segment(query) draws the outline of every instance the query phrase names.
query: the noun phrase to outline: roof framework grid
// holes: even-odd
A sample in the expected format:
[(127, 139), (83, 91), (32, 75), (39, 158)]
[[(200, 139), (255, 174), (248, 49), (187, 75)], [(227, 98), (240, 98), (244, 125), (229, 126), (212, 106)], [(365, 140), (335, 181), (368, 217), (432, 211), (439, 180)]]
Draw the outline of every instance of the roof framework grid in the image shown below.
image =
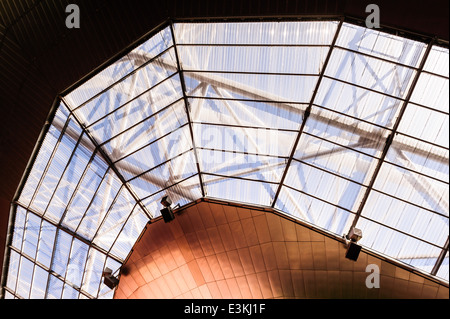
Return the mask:
[(449, 157), (448, 140), (448, 47), (443, 47), (436, 38), (424, 42), (357, 25), (344, 18), (338, 20), (206, 22), (169, 21), (148, 35), (126, 53), (62, 94), (56, 103), (11, 208), (11, 227), (2, 284), (4, 298), (111, 298), (114, 292), (101, 283), (101, 274), (105, 266), (118, 273), (146, 223), (159, 218), (160, 199), (169, 194), (174, 204), (182, 206), (207, 197), (271, 208), (340, 237), (353, 226), (363, 229), (363, 248), (382, 254), (422, 274), (448, 284), (448, 161)]

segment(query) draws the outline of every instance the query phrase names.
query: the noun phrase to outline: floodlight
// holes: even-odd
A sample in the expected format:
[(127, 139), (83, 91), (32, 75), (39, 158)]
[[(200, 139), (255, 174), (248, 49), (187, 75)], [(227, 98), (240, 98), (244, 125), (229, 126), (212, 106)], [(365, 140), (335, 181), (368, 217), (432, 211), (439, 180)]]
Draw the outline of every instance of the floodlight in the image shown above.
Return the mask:
[(358, 258), (362, 247), (354, 242), (352, 240), (348, 245), (345, 257), (348, 259), (355, 261), (357, 261)]
[(161, 199), (161, 204), (165, 207), (169, 207), (172, 203), (172, 202), (168, 196), (167, 195), (165, 196)]
[[(347, 249), (345, 257), (351, 260), (356, 261), (357, 261), (359, 255), (362, 247), (356, 243), (362, 238), (362, 232), (359, 228), (352, 227), (349, 232), (345, 237), (346, 238)], [(348, 243), (347, 241), (348, 239), (349, 241)]]
[(166, 223), (172, 221), (174, 218), (173, 210), (169, 207), (164, 207), (164, 208), (160, 210), (161, 214), (162, 215), (164, 220)]
[(119, 284), (119, 280), (114, 276), (112, 274), (112, 270), (107, 267), (106, 267), (102, 274), (102, 275), (104, 278), (103, 282), (108, 288), (113, 289)]
[(362, 237), (362, 232), (361, 230), (354, 227), (352, 227), (349, 232), (347, 236), (347, 239), (349, 239), (353, 242), (358, 242)]

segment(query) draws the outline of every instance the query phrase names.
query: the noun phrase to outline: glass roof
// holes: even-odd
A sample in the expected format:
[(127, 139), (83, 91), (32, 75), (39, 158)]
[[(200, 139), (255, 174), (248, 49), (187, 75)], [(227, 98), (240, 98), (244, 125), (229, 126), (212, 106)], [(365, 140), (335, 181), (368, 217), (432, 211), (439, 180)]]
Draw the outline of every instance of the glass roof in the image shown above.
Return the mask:
[(105, 267), (118, 271), (147, 222), (160, 215), (160, 200), (165, 194), (182, 206), (204, 196), (270, 207), (342, 237), (353, 225), (362, 230), (361, 245), (448, 281), (449, 186), (449, 50), (431, 43), (424, 43), (339, 21), (290, 21), (284, 22), (172, 23), (143, 43), (62, 97), (15, 206), (14, 232), (10, 245), (5, 298), (111, 298), (114, 292), (103, 284), (101, 276)]

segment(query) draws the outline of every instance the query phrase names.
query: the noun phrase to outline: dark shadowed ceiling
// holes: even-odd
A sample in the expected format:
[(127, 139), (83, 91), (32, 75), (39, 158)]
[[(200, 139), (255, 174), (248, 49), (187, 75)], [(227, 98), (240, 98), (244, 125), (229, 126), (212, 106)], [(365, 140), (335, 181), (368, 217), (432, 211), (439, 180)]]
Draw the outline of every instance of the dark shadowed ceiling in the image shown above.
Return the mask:
[[(0, 5), (0, 115), (2, 122), (0, 129), (0, 262), (3, 263), (3, 253), (10, 205), (55, 97), (150, 31), (169, 18), (212, 18), (338, 16), (344, 15), (364, 19), (366, 5), (376, 1), (338, 0), (245, 1), (239, 0), (215, 1), (202, 0), (184, 1), (153, 1), (136, 0), (118, 1), (96, 0), (1, 0)], [(381, 14), (381, 24), (415, 33), (437, 37), (448, 42), (448, 0), (419, 2), (413, 6), (410, 1), (377, 1)], [(80, 7), (80, 29), (68, 29), (65, 24), (66, 8), (72, 2)]]

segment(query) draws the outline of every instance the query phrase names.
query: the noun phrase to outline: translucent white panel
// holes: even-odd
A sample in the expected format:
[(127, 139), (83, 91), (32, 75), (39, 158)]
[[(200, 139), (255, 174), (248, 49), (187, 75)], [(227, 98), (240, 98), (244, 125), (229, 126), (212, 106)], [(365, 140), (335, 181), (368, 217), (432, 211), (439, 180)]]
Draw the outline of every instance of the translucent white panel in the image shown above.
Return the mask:
[(35, 267), (30, 298), (31, 299), (44, 299), (47, 287), (48, 278), (49, 274), (47, 271), (36, 265), (35, 266)]
[(279, 158), (246, 154), (199, 149), (198, 151), (200, 162), (200, 168), (203, 173), (208, 173), (228, 176), (229, 177), (238, 177), (276, 183), (280, 181), (286, 165), (287, 159), (283, 158)]
[(65, 226), (75, 231), (89, 206), (89, 204), (92, 200), (99, 186), (106, 171), (105, 163), (100, 160), (98, 161), (94, 159), (85, 174), (73, 199), (67, 209), (62, 222)]
[(449, 116), (426, 108), (409, 103), (399, 125), (398, 131), (417, 138), (436, 144), (449, 148)]
[(50, 268), (56, 234), (56, 227), (43, 219), (40, 234), (39, 243), (36, 260), (38, 262), (49, 268)]
[(67, 273), (65, 279), (69, 282), (76, 287), (80, 287), (85, 267), (86, 260), (89, 248), (88, 245), (75, 238), (72, 245), (67, 267)]
[(193, 151), (190, 151), (163, 164), (136, 178), (129, 181), (131, 188), (136, 194), (141, 199), (159, 191), (160, 190), (198, 173), (195, 158)]
[(190, 99), (191, 111), (191, 120), (196, 122), (228, 125), (262, 127), (267, 128), (283, 129), (298, 130), (303, 117), (303, 112), (307, 105), (275, 103), (263, 103), (247, 101), (238, 101), (215, 99)]
[(331, 77), (336, 78), (380, 92), (403, 98), (405, 97), (416, 72), (412, 69), (381, 60), (355, 53), (337, 48), (334, 48), (325, 72), (325, 74)]
[(116, 165), (126, 180), (132, 179), (177, 156), (190, 150), (192, 146), (189, 129), (187, 125), (182, 128), (175, 131), (163, 138), (155, 142), (135, 153), (119, 161)]
[(39, 188), (36, 192), (35, 197), (30, 206), (37, 212), (44, 213), (58, 182), (65, 170), (66, 166), (69, 161), (78, 139), (82, 133), (81, 129), (73, 118), (69, 118), (67, 127), (61, 140), (57, 144), (55, 152), (52, 157)]
[[(421, 74), (411, 97), (411, 102), (413, 102), (430, 107), (443, 112), (447, 113), (447, 118), (449, 111), (449, 79), (440, 77), (430, 74), (425, 73), (421, 73)], [(445, 116), (444, 114), (441, 116)]]
[(449, 227), (448, 218), (433, 213), (399, 200), (372, 190), (362, 212), (362, 216), (369, 218), (380, 223), (442, 247), (444, 244), (449, 234)]
[(54, 254), (52, 261), (52, 265), (51, 269), (60, 275), (64, 277), (66, 273), (68, 260), (72, 243), (73, 237), (67, 233), (61, 230), (59, 230), (57, 234), (55, 245)]
[(16, 299), (16, 297), (12, 294), (7, 291), (5, 291), (4, 295), (4, 299)]
[(289, 156), (294, 140), (298, 133), (294, 132), (283, 131), (275, 129), (262, 129), (234, 127), (227, 127), (215, 125), (200, 124), (194, 124), (193, 126), (196, 145), (200, 147), (221, 150), (244, 152), (255, 154), (279, 156)]
[(94, 238), (93, 242), (105, 250), (109, 250), (114, 242), (118, 234), (122, 228), (128, 217), (131, 213), (135, 204), (135, 201), (129, 192), (125, 187), (122, 187), (119, 194), (109, 210), (107, 215), (104, 219)]
[(172, 205), (173, 207), (179, 204), (181, 206), (185, 205), (198, 199), (202, 197), (200, 186), (199, 182), (200, 182), (198, 175), (195, 175), (175, 185), (161, 191), (147, 198), (143, 199), (142, 203), (152, 215), (153, 218), (160, 216), (160, 210), (162, 209), (162, 205), (160, 204), (162, 197), (167, 195), (172, 201)]
[(232, 73), (192, 72), (183, 72), (186, 84), (188, 96), (200, 96), (211, 97), (232, 98), (248, 100), (269, 101), (287, 101), (301, 103), (309, 103), (318, 78), (317, 76), (290, 75), (286, 74), (281, 75), (275, 74)]
[(337, 40), (336, 45), (357, 51), (411, 66), (418, 67), (426, 48), (426, 43), (415, 41), (398, 36), (381, 32), (371, 28), (366, 28), (347, 23), (343, 23)]
[(450, 49), (436, 46), (433, 46), (427, 58), (424, 68), (425, 71), (432, 72), (444, 76), (449, 77), (449, 50)]
[(95, 297), (99, 289), (100, 284), (102, 280), (102, 273), (104, 269), (104, 265), (106, 257), (104, 254), (93, 248), (89, 249), (88, 257), (86, 263), (85, 272), (83, 278), (82, 289), (91, 295)]
[(385, 145), (386, 138), (388, 137), (389, 131), (368, 123), (362, 122), (347, 116), (323, 109), (319, 107), (313, 107), (310, 116), (305, 124), (304, 131), (310, 134), (330, 141), (372, 156), (379, 157)]
[(444, 258), (442, 263), (436, 275), (441, 278), (445, 279), (445, 280), (449, 281), (449, 254), (448, 250), (445, 258)]
[(337, 207), (287, 187), (283, 186), (281, 190), (275, 206), (278, 209), (292, 216), (330, 231), (339, 235), (343, 235), (347, 230), (353, 221), (354, 215), (346, 210), (341, 209)]
[(113, 201), (119, 191), (122, 184), (114, 172), (110, 169), (106, 174), (95, 196), (89, 206), (76, 232), (87, 239), (91, 240), (95, 234), (96, 230), (99, 228)]
[(368, 184), (372, 176), (372, 174), (378, 161), (372, 157), (351, 150), (329, 142), (328, 141), (319, 139), (307, 134), (302, 134), (294, 156), (294, 158), (317, 167), (350, 179), (356, 182), (366, 185)]
[(143, 229), (149, 220), (147, 216), (144, 212), (139, 205), (136, 205), (131, 215), (123, 227), (119, 235), (111, 250), (111, 254), (112, 254), (124, 260), (127, 256), (131, 250), (140, 234), (141, 234)]
[(327, 78), (323, 78), (314, 102), (316, 104), (369, 122), (389, 128), (393, 126), (395, 119), (402, 104), (402, 100), (397, 99), (378, 93), (347, 84)]
[(374, 188), (388, 194), (444, 215), (449, 215), (449, 205), (448, 201), (449, 195), (449, 189), (448, 184), (439, 181), (387, 163), (383, 163), (375, 181)]
[(20, 261), (20, 267), (18, 275), (17, 284), (17, 288), (16, 293), (20, 296), (25, 299), (29, 298), (30, 291), (34, 269), (34, 264), (26, 258), (21, 256)]
[(318, 169), (308, 165), (306, 165), (294, 160), (291, 163), (284, 183), (288, 186), (330, 203), (351, 211), (356, 212), (366, 188), (360, 185)]
[(246, 203), (269, 206), (274, 198), (278, 185), (266, 183), (259, 181), (254, 181), (231, 178), (226, 178), (203, 174), (203, 181), (207, 196), (219, 198), (226, 200), (236, 201)]
[(62, 299), (77, 299), (78, 297), (79, 292), (72, 287), (66, 284), (64, 286), (62, 297)]
[(338, 22), (334, 21), (312, 22), (313, 21), (293, 22), (278, 21), (280, 22), (221, 23), (178, 23), (174, 24), (175, 40), (177, 44), (193, 43), (220, 44), (291, 44), (295, 45), (302, 44), (330, 44), (337, 28)]
[[(173, 151), (179, 148), (176, 142), (178, 138), (183, 138), (179, 135), (181, 131), (185, 135), (183, 130), (176, 131), (177, 128), (187, 123), (187, 118), (184, 101), (179, 101), (165, 110), (134, 126), (129, 130), (119, 135), (107, 143), (102, 146), (114, 162), (133, 152), (145, 147), (149, 149), (153, 146), (147, 147), (150, 143), (158, 140), (157, 144), (152, 147), (160, 146), (159, 152), (163, 152), (169, 148)], [(135, 153), (131, 156), (140, 156)], [(169, 136), (164, 136), (172, 132)]]
[(388, 161), (440, 180), (449, 183), (449, 167), (448, 163), (449, 159), (449, 150), (447, 149), (432, 145), (397, 133), (386, 157)]
[(329, 49), (328, 47), (280, 47), (264, 46), (260, 47), (220, 46), (178, 46), (177, 48), (183, 69), (188, 71), (199, 70), (211, 71), (240, 72), (277, 73), (302, 74), (319, 74)]
[(96, 75), (74, 90), (65, 97), (72, 109), (78, 106), (117, 81), (128, 74), (148, 60), (172, 45), (172, 39), (169, 26), (138, 47), (114, 63), (107, 67)]
[[(437, 258), (433, 257), (432, 258), (424, 257), (420, 257), (416, 258), (402, 259), (399, 260), (410, 265), (414, 267), (422, 270), (426, 272), (431, 273), (432, 270), (437, 260)], [(422, 244), (423, 247), (426, 244)], [(422, 248), (418, 248), (419, 251)]]
[(45, 216), (58, 223), (67, 206), (84, 172), (87, 168), (91, 155), (91, 151), (88, 151), (88, 146), (91, 150), (95, 148), (89, 141), (83, 139), (75, 151), (59, 183), (52, 196), (52, 198), (47, 208)]
[(13, 250), (11, 250), (10, 253), (8, 268), (8, 274), (6, 282), (6, 286), (12, 290), (12, 291), (16, 291), (16, 287), (18, 275), (20, 259), (20, 255)]
[(102, 143), (113, 137), (134, 125), (153, 115), (159, 111), (182, 97), (182, 93), (178, 74), (168, 79), (163, 80), (150, 90), (137, 98), (125, 104), (106, 116), (101, 118), (89, 127), (89, 131), (98, 143)]
[(389, 256), (393, 258), (402, 260), (411, 264), (413, 259), (422, 258), (437, 258), (442, 250), (437, 247), (427, 244), (419, 240), (391, 229), (370, 221), (364, 218), (360, 218), (356, 226), (357, 228), (362, 230), (363, 236), (360, 240), (359, 243), (374, 250)]
[(50, 277), (47, 290), (47, 294), (46, 298), (51, 299), (61, 299), (63, 286), (63, 281), (52, 275), (50, 275)]
[(31, 170), (27, 178), (23, 189), (19, 198), (19, 202), (26, 206), (28, 206), (32, 198), (32, 197), (38, 186), (39, 181), (45, 169), (49, 162), (50, 157), (59, 137), (60, 133), (58, 129), (53, 125), (51, 125), (45, 137), (35, 160)]
[[(177, 70), (173, 68), (166, 68), (165, 63), (176, 66), (175, 60), (175, 55), (172, 48), (160, 57), (139, 69), (136, 72), (125, 78), (104, 92), (94, 98), (79, 108), (75, 110), (75, 114), (86, 126), (93, 123), (105, 115), (117, 109), (117, 108), (133, 99), (172, 74)], [(173, 93), (176, 93), (175, 88)]]
[(14, 229), (13, 236), (11, 244), (20, 251), (22, 248), (23, 236), (25, 228), (26, 219), (27, 213), (25, 209), (20, 206), (17, 206), (16, 209), (14, 225)]
[(36, 251), (39, 238), (40, 231), (41, 225), (41, 218), (31, 213), (28, 213), (24, 236), (24, 240), (22, 250), (23, 248), (23, 253), (29, 256), (34, 259), (36, 255)]

